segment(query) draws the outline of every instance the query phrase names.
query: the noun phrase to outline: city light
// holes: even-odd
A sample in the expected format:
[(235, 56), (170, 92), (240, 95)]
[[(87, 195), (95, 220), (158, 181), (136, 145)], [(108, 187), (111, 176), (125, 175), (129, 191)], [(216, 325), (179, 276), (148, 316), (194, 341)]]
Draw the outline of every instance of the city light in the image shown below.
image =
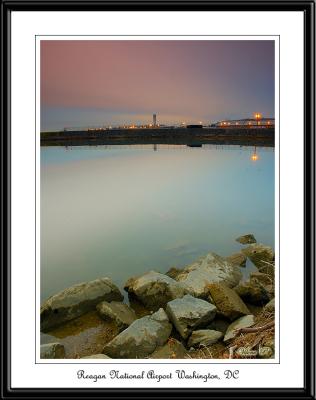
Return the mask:
[(258, 156), (255, 152), (254, 155), (253, 153), (251, 157), (252, 161), (257, 161), (258, 160)]
[(261, 125), (260, 124), (259, 120), (263, 117), (262, 116), (260, 113), (255, 113), (254, 116), (257, 122), (257, 125)]

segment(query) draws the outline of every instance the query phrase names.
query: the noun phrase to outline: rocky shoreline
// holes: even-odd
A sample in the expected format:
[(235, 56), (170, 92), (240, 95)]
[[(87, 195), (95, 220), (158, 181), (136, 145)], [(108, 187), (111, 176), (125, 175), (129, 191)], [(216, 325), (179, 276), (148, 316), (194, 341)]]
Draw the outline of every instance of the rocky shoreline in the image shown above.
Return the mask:
[[(168, 359), (213, 358), (274, 358), (274, 252), (272, 248), (258, 243), (251, 233), (235, 239), (244, 246), (241, 251), (224, 258), (212, 252), (181, 269), (172, 268), (165, 273), (150, 271), (140, 276), (128, 279), (124, 286), (130, 300), (129, 305), (123, 302), (124, 297), (117, 286), (108, 278), (102, 278), (72, 286), (52, 296), (42, 304), (40, 315), (42, 333), (50, 336), (50, 342), (41, 345), (41, 358), (48, 359), (76, 358), (89, 359), (138, 359), (153, 358)], [(98, 338), (94, 345), (82, 350), (69, 352), (65, 343), (51, 339), (74, 337), (79, 330), (83, 320), (91, 325), (85, 341)], [(241, 269), (245, 267), (248, 258), (258, 270), (251, 273), (248, 281), (242, 281)]]

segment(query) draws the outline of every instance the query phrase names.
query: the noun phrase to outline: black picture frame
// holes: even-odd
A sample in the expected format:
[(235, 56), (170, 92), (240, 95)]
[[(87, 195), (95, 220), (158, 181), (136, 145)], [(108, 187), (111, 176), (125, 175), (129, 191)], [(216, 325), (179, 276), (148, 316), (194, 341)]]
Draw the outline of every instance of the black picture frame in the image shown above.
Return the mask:
[[(44, 0), (35, 1), (3, 0), (1, 5), (1, 81), (3, 89), (1, 93), (1, 203), (2, 230), (1, 249), (1, 298), (2, 302), (1, 317), (1, 348), (2, 352), (1, 365), (1, 397), (18, 399), (23, 397), (40, 398), (122, 398), (134, 397), (159, 399), (169, 396), (175, 398), (201, 398), (224, 399), (247, 398), (270, 399), (275, 398), (290, 399), (315, 399), (315, 242), (315, 185), (315, 115), (314, 111), (315, 103), (315, 1), (225, 1), (133, 1), (76, 0), (72, 1)], [(100, 389), (86, 389), (26, 388), (12, 389), (10, 382), (10, 296), (11, 280), (10, 271), (11, 249), (10, 237), (11, 219), (11, 163), (10, 156), (11, 152), (10, 75), (11, 68), (10, 59), (10, 29), (11, 13), (14, 11), (180, 11), (302, 11), (304, 15), (304, 302), (305, 306), (304, 325), (304, 388), (291, 389), (287, 388), (225, 389)]]

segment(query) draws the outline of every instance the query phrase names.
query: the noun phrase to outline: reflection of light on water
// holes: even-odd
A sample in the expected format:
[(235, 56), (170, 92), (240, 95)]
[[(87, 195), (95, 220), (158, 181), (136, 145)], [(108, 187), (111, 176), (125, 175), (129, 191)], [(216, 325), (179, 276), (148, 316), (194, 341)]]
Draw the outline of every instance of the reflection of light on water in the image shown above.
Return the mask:
[(259, 155), (258, 157), (256, 146), (254, 150), (254, 151), (251, 156), (251, 160), (253, 161), (257, 161), (259, 159)]
[(255, 152), (254, 155), (253, 153), (251, 157), (252, 161), (257, 161), (258, 160), (258, 156)]

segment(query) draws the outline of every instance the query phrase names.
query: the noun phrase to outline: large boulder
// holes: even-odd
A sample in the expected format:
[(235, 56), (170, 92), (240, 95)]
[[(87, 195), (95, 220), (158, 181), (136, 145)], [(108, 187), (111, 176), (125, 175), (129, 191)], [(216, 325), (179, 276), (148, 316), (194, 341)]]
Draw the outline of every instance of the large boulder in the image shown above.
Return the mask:
[(157, 347), (164, 345), (168, 339), (172, 329), (172, 327), (166, 314), (162, 308), (155, 313), (149, 316), (146, 316), (135, 321), (131, 325), (112, 340), (112, 341), (105, 345), (103, 352), (104, 353), (112, 358), (145, 358), (155, 351)]
[(151, 359), (183, 359), (187, 357), (187, 351), (181, 342), (173, 338), (170, 338), (165, 345), (156, 349), (150, 356)]
[(96, 305), (102, 301), (119, 301), (123, 299), (123, 297), (119, 290), (109, 278), (101, 278), (93, 281), (77, 284), (54, 295), (45, 301), (41, 307), (40, 313), (41, 327), (41, 331), (46, 332), (66, 322), (76, 318), (90, 311), (95, 309)]
[(173, 324), (182, 337), (182, 338), (186, 339), (190, 335), (192, 331), (199, 327), (204, 327), (213, 320), (216, 314), (216, 307), (208, 302), (194, 297), (190, 295), (186, 295), (180, 299), (176, 299), (168, 303), (166, 308), (166, 312), (170, 320)]
[(40, 358), (43, 359), (61, 359), (65, 358), (65, 349), (63, 345), (57, 342), (55, 343), (44, 344), (40, 346)]
[(252, 244), (257, 242), (253, 234), (246, 234), (241, 236), (237, 238), (236, 237), (236, 241), (242, 244)]
[(226, 258), (227, 261), (237, 267), (246, 267), (246, 263), (247, 257), (241, 252), (236, 252), (238, 253), (234, 253)]
[(197, 330), (192, 333), (188, 341), (188, 348), (193, 347), (208, 346), (213, 344), (217, 342), (223, 337), (223, 333), (215, 330), (204, 329), (202, 330)]
[(217, 308), (217, 312), (221, 314), (231, 320), (234, 320), (242, 315), (246, 315), (250, 314), (249, 310), (245, 304), (236, 292), (232, 289), (227, 286), (223, 283), (213, 283), (209, 285), (209, 290), (214, 303)]
[(264, 244), (255, 243), (241, 250), (252, 262), (256, 266), (260, 272), (265, 273), (273, 277), (275, 273), (274, 266), (275, 255), (273, 250), (271, 247), (263, 245)]
[(126, 304), (119, 302), (112, 301), (111, 303), (103, 301), (96, 306), (98, 313), (102, 319), (109, 320), (113, 320), (117, 325), (119, 330), (121, 331), (125, 329), (133, 323), (137, 318), (135, 312)]
[(238, 330), (242, 328), (247, 328), (253, 326), (255, 322), (254, 320), (254, 316), (252, 315), (249, 315), (241, 317), (240, 318), (236, 320), (231, 324), (229, 326), (224, 337), (224, 341), (227, 341), (232, 339), (236, 337), (238, 333)]
[(183, 297), (187, 292), (184, 286), (180, 283), (166, 275), (153, 271), (151, 271), (139, 277), (135, 278), (131, 278), (125, 283), (124, 289), (130, 294), (136, 297), (144, 305), (151, 310), (156, 310), (162, 307), (164, 308), (168, 302), (174, 299)]
[(225, 282), (229, 287), (233, 287), (238, 284), (242, 277), (241, 271), (222, 257), (212, 252), (206, 255), (195, 262), (185, 267), (181, 273), (177, 275), (176, 280), (182, 283), (187, 289), (192, 296), (202, 298), (208, 298), (208, 284), (216, 282)]
[(259, 272), (255, 272), (250, 274), (249, 280), (241, 283), (234, 289), (242, 299), (248, 303), (262, 306), (271, 300), (274, 296), (274, 287), (273, 280), (268, 274), (264, 274)]

